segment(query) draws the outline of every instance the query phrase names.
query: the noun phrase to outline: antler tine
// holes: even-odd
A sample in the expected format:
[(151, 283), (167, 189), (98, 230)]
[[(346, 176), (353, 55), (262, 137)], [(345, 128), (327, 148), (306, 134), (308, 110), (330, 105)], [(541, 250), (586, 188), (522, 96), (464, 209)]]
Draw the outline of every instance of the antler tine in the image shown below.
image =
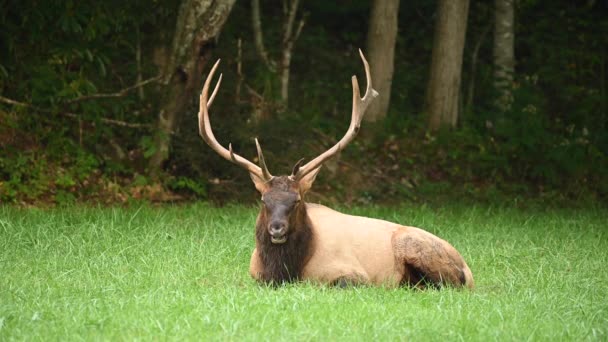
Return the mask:
[(377, 91), (372, 88), (372, 82), (371, 73), (368, 62), (365, 58), (361, 49), (359, 49), (359, 53), (364, 64), (365, 71), (367, 83), (366, 91), (363, 98), (359, 99), (360, 94), (359, 87), (356, 76), (353, 76), (352, 83), (353, 81), (353, 115), (355, 115), (355, 99), (357, 99), (357, 102), (362, 104), (364, 106), (358, 110), (359, 114), (359, 118), (358, 122), (360, 123), (367, 108), (372, 101), (379, 95)]
[(359, 131), (361, 121), (368, 106), (378, 94), (376, 90), (372, 88), (371, 72), (368, 63), (360, 48), (359, 53), (364, 65), (367, 84), (366, 91), (362, 99), (360, 96), (360, 91), (358, 81), (356, 76), (352, 76), (352, 80), (353, 96), (351, 122), (349, 127), (343, 138), (331, 148), (298, 169), (292, 177), (298, 181), (307, 174), (321, 166), (325, 162), (347, 146), (352, 141)]
[[(220, 74), (217, 82), (215, 86), (211, 96), (207, 102), (207, 108), (208, 110), (211, 106), (219, 89), (220, 85), (222, 80), (223, 74)], [(216, 63), (216, 64), (220, 62), (219, 58), (218, 60)]]
[(294, 180), (296, 176), (297, 175), (299, 170), (305, 159), (306, 158), (302, 158), (294, 165), (290, 179)]
[(265, 179), (270, 179), (273, 177), (272, 176), (268, 170), (265, 161), (260, 144), (259, 143), (257, 138), (255, 138), (256, 147), (258, 155), (259, 164), (260, 166)]
[[(204, 84), (200, 97), (200, 106), (198, 115), (199, 123), (199, 134), (208, 145), (217, 153), (225, 159), (230, 161), (244, 168), (261, 179), (268, 181), (272, 178), (265, 165), (261, 168), (250, 161), (234, 153), (231, 144), (229, 144), (229, 150), (225, 149), (216, 139), (211, 128), (208, 109), (212, 104), (218, 91), (222, 78), (222, 74), (219, 77), (210, 99), (208, 95), (211, 81), (216, 70), (220, 62), (219, 58), (211, 70)], [(258, 154), (260, 155), (261, 149), (255, 140), (258, 147)]]

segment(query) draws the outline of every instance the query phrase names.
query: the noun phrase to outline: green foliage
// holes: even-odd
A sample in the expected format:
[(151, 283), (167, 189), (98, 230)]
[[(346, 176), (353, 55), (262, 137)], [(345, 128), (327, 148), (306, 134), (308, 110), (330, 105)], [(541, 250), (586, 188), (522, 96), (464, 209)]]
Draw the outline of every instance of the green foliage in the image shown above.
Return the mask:
[(78, 194), (85, 196), (86, 192), (75, 191), (98, 173), (99, 161), (92, 155), (79, 151), (74, 155), (64, 155), (61, 162), (57, 163), (52, 155), (47, 155), (38, 151), (21, 152), (15, 157), (10, 156), (6, 157), (0, 156), (0, 178), (5, 180), (0, 183), (0, 201), (4, 202), (25, 201), (30, 201), (40, 198), (46, 198), (51, 201), (62, 204), (67, 201), (73, 201)]
[(154, 144), (153, 137), (149, 136), (143, 136), (140, 141), (139, 144), (140, 146), (143, 150), (143, 156), (146, 158), (150, 158), (156, 151), (156, 147)]
[(188, 191), (200, 197), (205, 197), (207, 192), (206, 187), (206, 183), (189, 178), (185, 177), (176, 177), (168, 181), (168, 187), (173, 190), (180, 191)]
[(2, 173), (3, 182), (1, 183), (0, 194), (1, 201), (13, 202), (19, 195), (24, 195), (27, 197), (35, 197), (40, 195), (46, 188), (47, 176), (43, 173), (46, 169), (46, 160), (37, 159), (31, 154), (22, 154), (15, 158), (0, 158), (0, 169)]
[[(146, 113), (152, 107), (138, 102), (133, 91), (125, 96), (108, 99), (82, 100), (91, 94), (112, 93), (136, 83), (137, 71), (134, 56), (139, 45), (143, 56), (151, 54), (162, 30), (173, 26), (176, 4), (163, 1), (144, 3), (73, 1), (58, 1), (26, 2), (8, 1), (0, 15), (3, 29), (0, 33), (1, 60), (0, 87), (3, 96), (30, 105), (0, 108), (0, 141), (3, 146), (0, 156), (0, 200), (5, 201), (41, 201), (62, 202), (85, 197), (99, 191), (108, 178), (122, 177), (141, 168), (139, 140), (145, 139), (118, 125), (108, 126), (109, 121), (152, 123), (154, 118)], [(157, 74), (156, 68), (149, 58), (143, 58), (141, 68), (144, 77)], [(2, 127), (7, 122), (10, 126)]]
[[(518, 2), (516, 14), (516, 68), (512, 108), (504, 114), (496, 110), (493, 83), (491, 31), (480, 41), (485, 28), (493, 26), (492, 1), (471, 3), (463, 69), (463, 95), (473, 86), (472, 103), (464, 103), (458, 130), (428, 136), (423, 109), (436, 13), (436, 1), (401, 2), (391, 105), (387, 120), (373, 127), (365, 122), (361, 137), (345, 150), (336, 169), (322, 172), (317, 184), (325, 200), (364, 203), (375, 201), (427, 200), (445, 194), (476, 194), (489, 197), (554, 196), (569, 199), (587, 194), (592, 198), (605, 199), (608, 193), (608, 105), (607, 6), (601, 1), (580, 3), (564, 1), (530, 0)], [(108, 201), (125, 196), (142, 197), (160, 187), (185, 198), (208, 198), (214, 200), (251, 200), (254, 196), (247, 173), (216, 156), (197, 136), (195, 98), (172, 138), (171, 157), (160, 180), (148, 179), (146, 165), (156, 148), (153, 140), (160, 87), (146, 87), (143, 101), (133, 91), (121, 97), (82, 100), (88, 95), (113, 93), (135, 84), (140, 71), (143, 79), (157, 75), (162, 63), (161, 47), (169, 46), (179, 3), (160, 0), (149, 2), (8, 1), (0, 15), (0, 91), (3, 97), (30, 104), (26, 106), (0, 104), (0, 200), (10, 202), (60, 202), (110, 196)], [(212, 121), (217, 138), (250, 159), (255, 159), (254, 137), (259, 137), (273, 173), (288, 173), (299, 158), (311, 158), (340, 138), (348, 124), (351, 103), (350, 74), (363, 79), (357, 48), (364, 48), (370, 2), (356, 0), (346, 5), (314, 0), (302, 3), (301, 13), (308, 12), (306, 24), (294, 48), (291, 73), (289, 109), (278, 103), (278, 79), (260, 62), (251, 38), (250, 8), (248, 2), (237, 2), (215, 47), (214, 56), (222, 58), (223, 85), (212, 110)], [(266, 46), (272, 56), (279, 56), (282, 26), (282, 8), (262, 3), (262, 21)], [(237, 39), (242, 38), (242, 80), (240, 98), (235, 102)], [(473, 76), (472, 53), (477, 42), (481, 44)], [(143, 123), (147, 128), (128, 128), (111, 122)], [(262, 112), (271, 120), (256, 122), (252, 114)], [(142, 56), (139, 71), (135, 55), (139, 46)], [(262, 95), (260, 100), (249, 88)]]

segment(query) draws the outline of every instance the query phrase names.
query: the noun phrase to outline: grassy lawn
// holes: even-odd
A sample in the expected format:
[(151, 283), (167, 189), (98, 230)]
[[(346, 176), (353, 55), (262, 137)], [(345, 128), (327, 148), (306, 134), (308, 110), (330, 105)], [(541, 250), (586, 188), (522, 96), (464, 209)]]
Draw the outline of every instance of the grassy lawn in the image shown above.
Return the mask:
[(90, 208), (80, 207), (47, 210), (0, 207), (0, 340), (348, 340), (578, 340), (608, 340), (608, 212), (602, 208), (548, 210), (458, 206), (433, 208), (414, 204), (397, 208), (357, 208), (344, 211), (422, 227), (448, 240), (463, 254), (475, 276), (477, 287), (474, 291), (448, 289), (420, 291), (409, 289), (356, 288), (342, 289), (303, 284), (290, 285), (275, 289), (257, 285), (248, 276), (249, 257), (253, 246), (253, 224), (257, 209), (243, 206), (219, 208), (199, 204), (179, 207)]

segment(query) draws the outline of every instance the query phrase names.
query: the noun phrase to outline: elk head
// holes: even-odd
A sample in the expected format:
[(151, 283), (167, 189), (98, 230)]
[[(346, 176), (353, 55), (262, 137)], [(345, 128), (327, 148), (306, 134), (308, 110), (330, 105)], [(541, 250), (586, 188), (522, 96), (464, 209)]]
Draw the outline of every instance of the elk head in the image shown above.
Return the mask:
[(262, 150), (256, 137), (255, 141), (258, 155), (259, 166), (235, 153), (230, 143), (227, 149), (217, 142), (212, 131), (209, 118), (209, 109), (216, 95), (221, 82), (221, 74), (210, 98), (208, 94), (211, 81), (220, 61), (219, 59), (211, 70), (205, 82), (200, 98), (200, 109), (198, 114), (200, 135), (207, 144), (222, 157), (240, 166), (248, 171), (257, 190), (261, 193), (263, 206), (260, 216), (264, 223), (266, 232), (273, 244), (282, 244), (286, 242), (292, 230), (296, 230), (298, 223), (302, 224), (305, 217), (305, 207), (302, 200), (305, 194), (311, 187), (323, 163), (345, 148), (354, 138), (359, 130), (361, 121), (366, 110), (371, 102), (378, 94), (372, 87), (369, 65), (360, 49), (360, 55), (364, 65), (367, 82), (367, 86), (364, 96), (360, 97), (359, 85), (356, 76), (352, 76), (353, 97), (351, 123), (344, 137), (331, 148), (307, 163), (303, 165), (303, 159), (297, 162), (290, 176), (272, 176), (266, 166)]

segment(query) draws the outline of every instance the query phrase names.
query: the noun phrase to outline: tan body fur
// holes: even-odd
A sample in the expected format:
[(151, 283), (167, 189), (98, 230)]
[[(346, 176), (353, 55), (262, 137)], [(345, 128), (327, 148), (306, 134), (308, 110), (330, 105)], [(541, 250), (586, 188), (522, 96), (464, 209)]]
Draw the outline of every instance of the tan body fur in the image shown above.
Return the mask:
[[(306, 204), (306, 210), (312, 224), (312, 250), (303, 268), (301, 279), (321, 283), (338, 283), (344, 281), (349, 283), (381, 285), (393, 287), (405, 284), (416, 286), (421, 284), (421, 276), (435, 284), (446, 284), (474, 288), (473, 276), (467, 264), (457, 251), (447, 242), (419, 228), (404, 226), (386, 221), (370, 218), (343, 214), (321, 205), (313, 204)], [(252, 255), (250, 265), (250, 275), (258, 281), (264, 269), (256, 247)]]

